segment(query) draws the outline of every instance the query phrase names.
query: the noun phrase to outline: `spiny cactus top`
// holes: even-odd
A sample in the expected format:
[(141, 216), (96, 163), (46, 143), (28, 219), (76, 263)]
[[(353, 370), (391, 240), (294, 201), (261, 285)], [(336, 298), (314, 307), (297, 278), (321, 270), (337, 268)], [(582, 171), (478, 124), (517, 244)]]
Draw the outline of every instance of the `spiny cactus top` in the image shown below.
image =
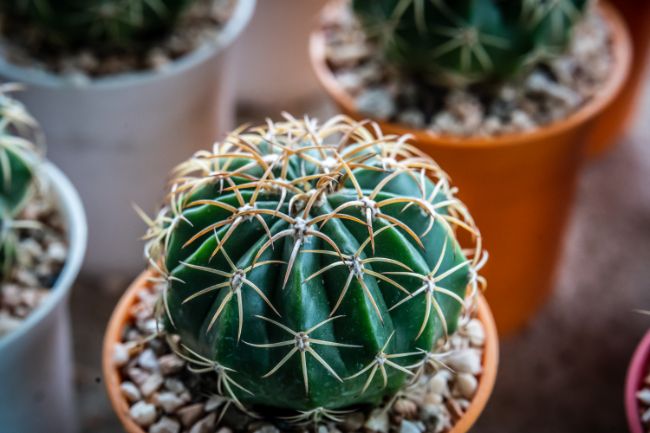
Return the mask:
[[(166, 206), (155, 221), (149, 221), (147, 255), (166, 283), (164, 296), (165, 328), (180, 337), (179, 353), (191, 361), (197, 371), (217, 372), (219, 379), (216, 391), (249, 408), (270, 407), (311, 413), (362, 404), (377, 404), (400, 389), (426, 362), (439, 341), (454, 330), (469, 286), (475, 289), (479, 280), (475, 271), (480, 258), (480, 237), (467, 210), (456, 197), (443, 171), (427, 156), (406, 142), (407, 137), (383, 136), (377, 125), (358, 123), (340, 115), (319, 126), (312, 119), (301, 121), (288, 117), (288, 121), (234, 132), (210, 151), (200, 152), (177, 168)], [(457, 238), (459, 234), (471, 242), (469, 249), (463, 251)]]
[(352, 0), (352, 7), (363, 23), (368, 34), (378, 38), (387, 58), (404, 68), (425, 75), (428, 79), (448, 85), (463, 85), (475, 82), (507, 78), (540, 60), (564, 51), (572, 33), (572, 29), (582, 16), (589, 0)]
[(16, 20), (31, 24), (48, 38), (49, 43), (68, 48), (88, 47), (98, 51), (118, 49), (130, 50), (165, 34), (175, 23), (181, 13), (193, 0), (16, 0), (1, 2), (0, 11)]
[(0, 264), (0, 280), (6, 275), (15, 257), (15, 236), (14, 229), (25, 224), (14, 221), (14, 217), (23, 209), (26, 201), (34, 190), (36, 183), (36, 177), (34, 171), (35, 164), (40, 160), (40, 153), (35, 143), (39, 137), (39, 128), (36, 122), (21, 103), (6, 94), (16, 86), (8, 85), (0, 86)]

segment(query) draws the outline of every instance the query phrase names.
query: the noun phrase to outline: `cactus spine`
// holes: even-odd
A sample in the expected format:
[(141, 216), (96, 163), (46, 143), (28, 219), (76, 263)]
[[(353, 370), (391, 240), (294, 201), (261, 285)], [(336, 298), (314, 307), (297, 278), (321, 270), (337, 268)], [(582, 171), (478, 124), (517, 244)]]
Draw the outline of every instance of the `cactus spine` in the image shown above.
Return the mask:
[[(476, 272), (481, 256), (480, 237), (466, 208), (455, 196), (444, 172), (427, 156), (398, 136), (384, 136), (376, 125), (369, 126), (338, 116), (319, 126), (312, 119), (301, 121), (288, 117), (288, 121), (234, 132), (210, 151), (200, 152), (176, 169), (167, 204), (149, 227), (147, 252), (165, 287), (161, 307), (165, 331), (179, 337), (178, 354), (191, 361), (195, 371), (218, 373), (214, 390), (249, 410), (273, 407), (298, 419), (335, 415), (339, 409), (361, 404), (377, 405), (406, 386), (421, 370), (440, 341), (455, 331), (469, 285), (473, 295), (481, 281)], [(462, 250), (456, 232), (476, 241), (469, 250)]]
[(15, 230), (21, 228), (28, 228), (34, 225), (28, 221), (18, 221), (14, 218), (22, 211), (36, 184), (35, 166), (41, 158), (36, 143), (40, 136), (38, 124), (30, 115), (22, 104), (6, 94), (16, 86), (8, 85), (0, 86), (0, 264), (0, 280), (8, 274), (17, 255), (16, 246), (17, 242)]
[(111, 50), (131, 50), (163, 35), (171, 29), (181, 14), (193, 0), (22, 0), (6, 2), (0, 6), (0, 10), (12, 19), (30, 23), (45, 36), (50, 44), (65, 48), (89, 47), (100, 51)]
[(445, 85), (461, 85), (509, 78), (532, 64), (564, 51), (570, 39), (574, 25), (580, 20), (587, 6), (588, 0), (452, 0), (352, 0), (352, 6), (370, 36), (378, 39), (387, 59), (400, 67)]

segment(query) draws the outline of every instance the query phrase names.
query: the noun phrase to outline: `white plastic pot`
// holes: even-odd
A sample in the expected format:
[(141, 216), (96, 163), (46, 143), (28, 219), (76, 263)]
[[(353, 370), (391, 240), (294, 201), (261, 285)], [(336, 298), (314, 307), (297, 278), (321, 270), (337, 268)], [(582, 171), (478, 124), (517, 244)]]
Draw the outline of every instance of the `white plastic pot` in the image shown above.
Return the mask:
[(30, 314), (22, 325), (0, 339), (0, 431), (9, 433), (74, 432), (77, 428), (75, 412), (74, 371), (68, 302), (70, 291), (82, 264), (86, 247), (87, 227), (83, 208), (78, 194), (68, 179), (54, 165), (46, 164), (43, 169), (64, 219), (69, 247), (66, 262), (50, 294), (37, 309)]
[(283, 109), (300, 116), (299, 110), (323, 92), (311, 66), (308, 48), (309, 35), (316, 25), (321, 10), (328, 0), (263, 0), (258, 2), (251, 24), (241, 40), (238, 62), (241, 75), (238, 86), (238, 98), (241, 103), (267, 116), (278, 117)]
[(85, 270), (97, 273), (136, 273), (143, 265), (141, 237), (146, 228), (132, 209), (133, 202), (149, 213), (155, 211), (165, 188), (164, 180), (170, 169), (199, 149), (210, 147), (214, 141), (234, 126), (235, 66), (230, 56), (233, 43), (249, 21), (255, 6), (255, 0), (238, 0), (233, 14), (216, 40), (207, 43), (162, 70), (123, 74), (82, 82), (38, 70), (18, 67), (0, 58), (0, 78), (27, 84), (27, 90), (16, 94), (42, 126), (46, 135), (49, 158), (66, 173), (77, 186), (86, 206), (90, 230), (89, 249)]

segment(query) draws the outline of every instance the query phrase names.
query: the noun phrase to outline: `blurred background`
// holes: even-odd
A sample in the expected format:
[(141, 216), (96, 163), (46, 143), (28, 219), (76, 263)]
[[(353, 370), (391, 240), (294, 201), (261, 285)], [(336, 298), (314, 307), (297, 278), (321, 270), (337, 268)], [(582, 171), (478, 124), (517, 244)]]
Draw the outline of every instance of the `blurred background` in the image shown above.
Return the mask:
[[(650, 309), (650, 144), (650, 71), (643, 74), (638, 108), (632, 124), (612, 150), (587, 164), (580, 176), (576, 202), (563, 248), (554, 292), (550, 300), (524, 330), (501, 340), (500, 364), (495, 391), (473, 431), (481, 433), (521, 433), (617, 432), (627, 430), (622, 397), (626, 369), (635, 346), (650, 326), (650, 318), (637, 314), (636, 309)], [(228, 72), (238, 77), (220, 91), (230, 94), (236, 110), (225, 123), (261, 122), (267, 117), (278, 119), (283, 111), (325, 118), (337, 112), (314, 76), (308, 54), (309, 34), (316, 24), (316, 15), (326, 2), (322, 0), (258, 0), (253, 16), (245, 31), (229, 49)], [(71, 301), (78, 405), (83, 431), (97, 433), (119, 432), (121, 427), (107, 399), (101, 372), (101, 351), (103, 334), (110, 315), (121, 294), (144, 265), (137, 241), (132, 241), (133, 248), (121, 257), (132, 264), (131, 268), (102, 266), (106, 256), (104, 251), (93, 252), (74, 287)], [(146, 226), (129, 223), (129, 231), (120, 234), (121, 220), (107, 220), (108, 234), (134, 239), (134, 233), (144, 233)], [(160, 182), (160, 196), (164, 190), (164, 175), (154, 161), (144, 168), (153, 183)], [(120, 196), (120, 212), (125, 221), (138, 221), (138, 216), (128, 208), (131, 203)], [(69, 153), (50, 155), (59, 165), (76, 164)], [(150, 213), (160, 197), (147, 197), (144, 203), (132, 197)], [(185, 148), (173, 150), (175, 161), (190, 156)], [(105, 213), (105, 208), (90, 205), (91, 221), (94, 213)], [(118, 169), (111, 177), (118, 183), (120, 174)]]

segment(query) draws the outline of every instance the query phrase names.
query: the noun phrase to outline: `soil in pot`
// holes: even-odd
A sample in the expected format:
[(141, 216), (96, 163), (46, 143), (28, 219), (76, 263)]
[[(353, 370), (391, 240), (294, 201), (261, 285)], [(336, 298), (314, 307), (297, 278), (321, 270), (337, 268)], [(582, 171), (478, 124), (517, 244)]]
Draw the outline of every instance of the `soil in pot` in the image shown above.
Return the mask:
[(68, 249), (63, 219), (55, 201), (55, 195), (47, 192), (47, 185), (43, 185), (44, 189), (39, 189), (12, 222), (16, 227), (8, 234), (3, 232), (3, 235), (15, 236), (18, 254), (0, 287), (0, 338), (18, 328), (22, 323), (45, 299), (54, 285), (66, 261)]
[(180, 17), (171, 33), (140, 47), (127, 50), (121, 49), (97, 51), (93, 46), (73, 48), (53, 44), (48, 36), (39, 31), (38, 26), (33, 23), (19, 21), (11, 17), (0, 14), (0, 54), (13, 64), (24, 67), (43, 70), (59, 75), (82, 78), (87, 77), (94, 78), (134, 71), (153, 70), (163, 69), (176, 60), (194, 51), (207, 41), (214, 40), (230, 17), (237, 0), (197, 0)]
[[(109, 326), (104, 349), (104, 366), (106, 379), (113, 405), (128, 432), (196, 432), (200, 431), (278, 433), (282, 431), (313, 432), (313, 425), (299, 427), (254, 418), (239, 410), (232, 400), (206, 391), (206, 385), (215, 384), (217, 377), (213, 371), (201, 374), (190, 371), (188, 361), (175, 354), (173, 337), (169, 339), (160, 333), (156, 318), (162, 285), (151, 282), (151, 274), (145, 272), (130, 288), (118, 306)], [(459, 330), (435, 356), (420, 379), (402, 395), (388, 403), (385, 409), (332, 414), (334, 419), (323, 419), (318, 428), (319, 433), (333, 432), (396, 431), (407, 433), (438, 432), (464, 432), (469, 427), (463, 417), (467, 411), (480, 412), (493, 386), (496, 370), (496, 333), (486, 305), (481, 299), (479, 318), (469, 317), (460, 324)], [(484, 370), (486, 363), (492, 364)]]
[(366, 34), (345, 0), (332, 3), (323, 13), (322, 27), (326, 46), (326, 60), (339, 84), (353, 99), (356, 110), (363, 116), (401, 124), (408, 128), (428, 130), (436, 134), (459, 136), (492, 136), (529, 131), (567, 117), (588, 102), (602, 86), (609, 76), (613, 59), (609, 29), (597, 7), (590, 8), (581, 22), (576, 26), (574, 36), (565, 54), (536, 66), (517, 78), (501, 84), (481, 85), (452, 89), (435, 85), (421, 78), (401, 72), (384, 59), (376, 40)]

